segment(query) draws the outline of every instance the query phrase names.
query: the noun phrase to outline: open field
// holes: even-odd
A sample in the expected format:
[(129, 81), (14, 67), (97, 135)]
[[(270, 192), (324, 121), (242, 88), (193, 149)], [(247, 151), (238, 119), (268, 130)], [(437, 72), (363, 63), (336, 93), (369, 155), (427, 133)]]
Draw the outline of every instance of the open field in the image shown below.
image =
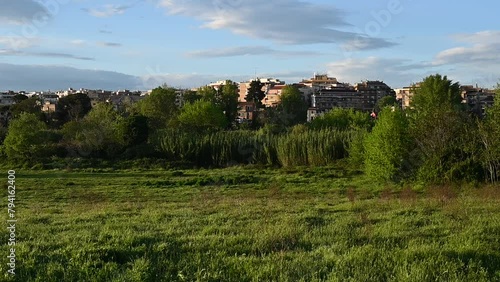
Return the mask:
[[(16, 281), (349, 281), (500, 281), (500, 187), (436, 187), (413, 190), (407, 188), (374, 186), (362, 176), (339, 168), (263, 169), (254, 167), (216, 170), (152, 171), (18, 171), (16, 175), (18, 224), (16, 230), (18, 239)], [(6, 261), (8, 247), (3, 243), (0, 252), (2, 259), (0, 280), (8, 281)], [(9, 235), (7, 229), (1, 228), (4, 242)], [(5, 186), (2, 205), (7, 206)]]

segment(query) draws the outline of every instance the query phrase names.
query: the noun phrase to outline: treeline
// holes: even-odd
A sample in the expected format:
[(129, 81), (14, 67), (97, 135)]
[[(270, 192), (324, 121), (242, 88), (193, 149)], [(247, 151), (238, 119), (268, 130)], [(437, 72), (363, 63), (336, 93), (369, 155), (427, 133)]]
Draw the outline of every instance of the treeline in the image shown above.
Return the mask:
[(352, 160), (365, 167), (365, 172), (374, 179), (383, 182), (417, 181), (423, 183), (438, 183), (460, 181), (486, 181), (495, 182), (499, 180), (500, 172), (500, 99), (496, 98), (493, 106), (487, 109), (484, 118), (471, 114), (463, 103), (459, 85), (439, 75), (428, 76), (415, 90), (410, 109), (403, 111), (399, 109), (384, 108), (381, 113), (372, 131), (365, 133), (363, 137), (353, 143)]
[[(30, 98), (15, 105), (13, 110), (14, 118), (5, 130), (0, 152), (11, 165), (39, 166), (48, 168), (55, 163), (71, 163), (75, 160), (103, 160), (108, 164), (125, 160), (161, 159), (168, 162), (207, 167), (223, 167), (235, 165), (254, 164), (281, 167), (330, 165), (340, 159), (347, 159), (354, 168), (364, 170), (369, 177), (381, 182), (419, 181), (425, 183), (451, 181), (497, 181), (500, 173), (500, 99), (496, 99), (494, 106), (488, 109), (484, 118), (472, 115), (462, 103), (459, 85), (439, 75), (428, 76), (415, 90), (411, 107), (404, 111), (399, 108), (394, 98), (382, 99), (377, 106), (381, 110), (376, 121), (367, 113), (344, 109), (334, 109), (309, 123), (305, 123), (307, 106), (296, 88), (289, 86), (283, 90), (281, 105), (277, 108), (257, 110), (255, 123), (235, 123), (238, 109), (236, 85), (229, 81), (217, 90), (207, 86), (196, 92), (185, 93), (183, 107), (176, 106), (177, 95), (174, 88), (158, 87), (145, 99), (135, 104), (126, 104), (117, 110), (113, 105), (104, 103), (91, 107), (89, 97), (73, 95), (60, 99), (58, 110), (50, 115), (42, 114)], [(253, 99), (261, 99), (257, 92)]]
[[(139, 102), (133, 103), (125, 97), (123, 103), (118, 106), (108, 103), (99, 103), (92, 107), (90, 98), (82, 93), (60, 98), (55, 112), (45, 113), (40, 110), (40, 101), (36, 97), (28, 98), (22, 95), (16, 96), (16, 105), (1, 109), (14, 117), (7, 123), (3, 123), (0, 132), (0, 153), (4, 156), (3, 160), (10, 165), (31, 167), (35, 164), (46, 167), (61, 160), (97, 159), (114, 161), (150, 158), (158, 158), (173, 162), (181, 161), (206, 166), (223, 166), (229, 163), (240, 163), (241, 158), (246, 160), (241, 163), (250, 163), (247, 156), (239, 157), (233, 153), (235, 160), (221, 161), (224, 152), (217, 153), (215, 144), (210, 152), (215, 156), (202, 159), (191, 152), (203, 152), (207, 150), (190, 148), (185, 151), (178, 151), (194, 144), (208, 144), (205, 140), (216, 142), (228, 142), (216, 140), (218, 136), (227, 137), (248, 134), (254, 135), (257, 130), (262, 127), (271, 128), (273, 133), (284, 133), (288, 127), (305, 122), (307, 107), (299, 90), (290, 86), (283, 90), (282, 103), (278, 108), (264, 109), (260, 100), (254, 113), (257, 118), (251, 123), (236, 123), (238, 112), (238, 86), (231, 81), (227, 82), (216, 89), (209, 87), (202, 87), (197, 92), (185, 91), (180, 102), (177, 89), (164, 86), (154, 89), (151, 94)], [(181, 145), (173, 151), (166, 146), (166, 135), (175, 138), (177, 143)], [(261, 92), (248, 95), (247, 99), (264, 99)], [(262, 85), (256, 82), (251, 86), (256, 92), (261, 91)], [(257, 135), (248, 140), (260, 140)], [(265, 142), (255, 141), (256, 146)], [(276, 159), (268, 164), (277, 164)]]

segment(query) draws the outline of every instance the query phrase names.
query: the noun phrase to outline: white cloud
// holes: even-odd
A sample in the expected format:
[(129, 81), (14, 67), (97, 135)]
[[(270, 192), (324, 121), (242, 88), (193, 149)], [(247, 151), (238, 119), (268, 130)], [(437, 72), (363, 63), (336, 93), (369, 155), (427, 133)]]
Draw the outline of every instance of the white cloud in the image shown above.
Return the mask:
[(155, 74), (145, 75), (140, 78), (142, 82), (143, 89), (151, 89), (159, 86), (165, 83), (173, 87), (188, 88), (193, 88), (198, 87), (209, 84), (209, 83), (221, 80), (230, 79), (234, 81), (239, 81), (248, 79), (248, 77), (241, 75), (226, 75), (204, 74), (181, 74), (157, 73)]
[(31, 0), (0, 0), (0, 22), (11, 24), (24, 24), (34, 19), (46, 19), (52, 16), (48, 10), (40, 2)]
[(434, 62), (435, 65), (452, 64), (461, 64), (465, 65), (482, 64), (486, 67), (499, 64), (500, 62), (500, 37), (500, 31), (483, 31), (471, 34), (460, 34), (452, 36), (456, 41), (467, 44), (469, 46), (462, 46), (448, 49), (443, 51), (436, 55)]
[(254, 38), (265, 39), (287, 44), (343, 43), (355, 41), (362, 42), (362, 49), (374, 49), (392, 46), (396, 44), (381, 38), (368, 37), (354, 32), (343, 31), (340, 29), (352, 26), (344, 20), (345, 13), (331, 5), (310, 3), (298, 0), (277, 0), (273, 1), (261, 0), (233, 0), (216, 0), (212, 1), (196, 0), (160, 0), (159, 5), (166, 8), (170, 14), (183, 15), (195, 18), (203, 22), (202, 27), (213, 29), (227, 29), (237, 34)]
[(124, 14), (126, 10), (127, 10), (132, 7), (129, 5), (117, 5), (107, 4), (109, 5), (104, 5), (103, 7), (96, 9), (95, 8), (91, 9), (85, 9), (87, 8), (81, 9), (86, 12), (90, 15), (96, 17), (103, 18), (112, 17), (112, 16)]
[[(165, 83), (173, 87), (190, 88), (194, 88), (209, 84), (210, 83), (227, 79), (238, 82), (247, 81), (253, 78), (255, 75), (231, 74), (199, 74), (195, 73), (191, 74), (179, 74), (161, 73), (156, 71), (150, 70), (151, 74), (142, 76), (141, 78), (143, 89), (151, 89), (159, 86)], [(281, 72), (258, 73), (257, 76), (262, 77), (271, 78), (271, 77), (280, 79), (290, 83), (298, 82), (305, 78), (310, 78), (313, 74), (313, 72), (305, 71), (285, 71)]]
[(483, 31), (469, 34), (456, 34), (451, 37), (461, 45), (456, 47), (445, 50), (437, 54), (433, 61), (433, 65), (449, 68), (446, 70), (450, 78), (457, 80), (464, 84), (478, 84), (483, 87), (493, 87), (500, 79), (500, 43), (500, 31)]
[(86, 45), (86, 41), (85, 40), (77, 39), (76, 40), (72, 40), (71, 39), (70, 44), (78, 46), (84, 46)]
[(97, 42), (97, 45), (103, 47), (121, 47), (122, 45), (123, 44), (112, 42)]
[(215, 49), (194, 51), (186, 53), (187, 57), (202, 58), (207, 58), (230, 57), (240, 56), (261, 55), (270, 55), (280, 57), (303, 56), (314, 56), (321, 55), (321, 53), (312, 51), (293, 51), (279, 50), (268, 47), (262, 46), (240, 46), (238, 47), (232, 47), (219, 49)]
[(474, 42), (479, 43), (477, 42), (486, 43), (500, 43), (500, 31), (497, 31), (490, 30), (486, 31), (482, 31), (470, 34), (465, 33), (452, 35), (454, 36), (451, 37), (457, 41), (467, 43)]
[(10, 36), (0, 36), (0, 47), (2, 47), (8, 49), (22, 49), (34, 46), (40, 40), (33, 38), (29, 39), (25, 37), (17, 36), (14, 35)]
[(363, 80), (385, 80), (392, 87), (406, 86), (436, 72), (446, 75), (450, 78), (463, 84), (478, 84), (484, 87), (490, 87), (500, 80), (500, 75), (500, 31), (482, 31), (477, 33), (452, 35), (452, 38), (462, 45), (441, 51), (427, 62), (415, 62), (409, 59), (395, 58), (383, 58), (373, 57), (348, 59), (328, 64), (328, 73), (344, 81), (352, 83)]
[(354, 58), (330, 63), (327, 65), (328, 69), (328, 74), (339, 79), (340, 81), (352, 83), (360, 82), (363, 80), (380, 80), (384, 81), (390, 86), (396, 88), (410, 85), (411, 83), (419, 80), (424, 77), (426, 73), (432, 73), (431, 65), (428, 63), (414, 63), (410, 60), (404, 59), (392, 59), (372, 57), (366, 58)]

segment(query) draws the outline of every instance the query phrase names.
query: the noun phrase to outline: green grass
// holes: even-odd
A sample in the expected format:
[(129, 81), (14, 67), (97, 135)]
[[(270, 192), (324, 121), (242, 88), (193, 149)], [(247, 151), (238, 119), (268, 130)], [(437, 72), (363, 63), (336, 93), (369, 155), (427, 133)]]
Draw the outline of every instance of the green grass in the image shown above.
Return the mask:
[[(338, 167), (271, 169), (237, 167), (217, 170), (151, 171), (121, 171), (101, 170), (97, 173), (81, 171), (20, 171), (16, 174), (18, 226), (18, 235), (16, 281), (345, 281), (500, 281), (500, 187), (436, 187), (417, 191), (373, 184), (362, 176)], [(7, 281), (7, 244), (2, 244), (1, 280)], [(3, 239), (8, 237), (7, 229), (2, 228)]]

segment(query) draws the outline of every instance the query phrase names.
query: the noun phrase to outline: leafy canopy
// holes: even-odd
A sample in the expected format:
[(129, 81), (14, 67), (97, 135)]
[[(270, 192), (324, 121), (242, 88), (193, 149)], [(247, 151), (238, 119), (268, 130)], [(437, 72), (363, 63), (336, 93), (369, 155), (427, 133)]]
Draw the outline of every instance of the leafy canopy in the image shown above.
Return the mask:
[(46, 133), (47, 127), (45, 123), (39, 120), (35, 114), (29, 113), (21, 113), (17, 118), (11, 121), (7, 135), (4, 141), (4, 145), (5, 151), (9, 159), (16, 160), (16, 159), (25, 160), (35, 159), (38, 155), (40, 146), (42, 146), (48, 141)]
[(188, 130), (203, 131), (207, 131), (225, 128), (227, 125), (227, 121), (225, 116), (223, 112), (219, 107), (208, 101), (199, 100), (191, 104), (187, 104), (182, 108), (181, 112), (178, 117), (178, 120), (181, 127)]

